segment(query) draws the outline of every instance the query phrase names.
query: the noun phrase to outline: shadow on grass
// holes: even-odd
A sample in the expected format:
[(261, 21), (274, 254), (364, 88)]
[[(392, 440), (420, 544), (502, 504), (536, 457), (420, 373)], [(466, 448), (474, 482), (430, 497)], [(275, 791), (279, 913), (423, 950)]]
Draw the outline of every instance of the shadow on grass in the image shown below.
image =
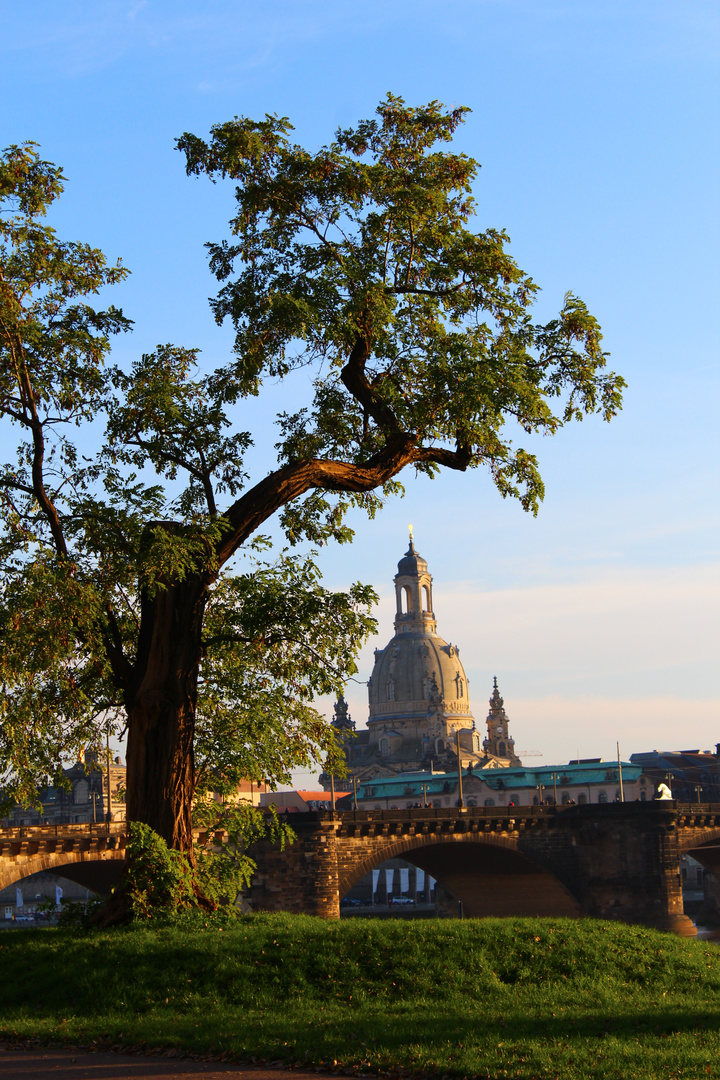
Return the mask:
[(257, 1058), (320, 1066), (353, 1065), (370, 1072), (396, 1067), (436, 1074), (529, 1078), (552, 1076), (573, 1080), (588, 1077), (629, 1077), (654, 1080), (661, 1075), (701, 1078), (720, 1050), (720, 1010), (706, 1008), (696, 1014), (684, 1009), (647, 1010), (613, 1018), (601, 1013), (555, 1016), (519, 1015), (517, 1002), (508, 1001), (504, 1015), (484, 1018), (476, 1008), (459, 1017), (456, 1011), (425, 1007), (421, 1002), (378, 1008), (371, 1014), (353, 1015), (351, 1006), (330, 1005), (310, 1016), (279, 1004), (275, 1013), (223, 1009), (222, 1014), (196, 1010), (183, 1014), (159, 1005), (142, 1014), (69, 1020), (57, 1026), (28, 1019), (8, 1025), (21, 1033), (29, 1022), (31, 1032), (70, 1041), (94, 1039), (181, 1048), (197, 1053), (229, 1053), (241, 1059)]

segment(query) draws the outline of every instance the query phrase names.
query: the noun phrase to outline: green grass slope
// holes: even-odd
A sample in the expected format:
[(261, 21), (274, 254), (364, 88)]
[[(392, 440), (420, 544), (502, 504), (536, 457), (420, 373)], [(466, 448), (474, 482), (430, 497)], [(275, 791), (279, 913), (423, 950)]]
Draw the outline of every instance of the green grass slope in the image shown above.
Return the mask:
[(578, 1080), (656, 1080), (660, 1077), (720, 1078), (720, 951), (717, 946), (679, 939), (643, 928), (585, 920), (492, 919), (459, 921), (351, 920), (329, 923), (307, 917), (258, 915), (220, 924), (192, 921), (173, 927), (136, 926), (107, 932), (13, 931), (0, 934), (0, 1036), (31, 1036), (68, 1041), (172, 1047), (190, 1051), (349, 1067), (368, 1072), (402, 1069), (411, 1072), (499, 1078)]

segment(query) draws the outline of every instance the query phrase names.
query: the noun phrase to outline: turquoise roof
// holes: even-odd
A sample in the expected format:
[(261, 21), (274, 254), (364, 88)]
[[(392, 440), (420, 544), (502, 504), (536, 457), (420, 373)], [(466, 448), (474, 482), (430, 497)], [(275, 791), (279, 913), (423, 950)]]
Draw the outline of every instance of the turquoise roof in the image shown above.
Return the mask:
[[(568, 788), (591, 784), (618, 783), (618, 762), (603, 762), (582, 762), (557, 766), (519, 767), (496, 769), (463, 769), (463, 779), (473, 778), (481, 780), (489, 790), (498, 790), (536, 789), (540, 783), (546, 789), (553, 787), (553, 773), (557, 787)], [(412, 772), (402, 773), (393, 777), (383, 777), (358, 786), (358, 798), (372, 798), (426, 796), (445, 794), (456, 789), (458, 774), (456, 770), (444, 773)], [(635, 781), (642, 773), (642, 767), (628, 762), (622, 762), (623, 781)]]

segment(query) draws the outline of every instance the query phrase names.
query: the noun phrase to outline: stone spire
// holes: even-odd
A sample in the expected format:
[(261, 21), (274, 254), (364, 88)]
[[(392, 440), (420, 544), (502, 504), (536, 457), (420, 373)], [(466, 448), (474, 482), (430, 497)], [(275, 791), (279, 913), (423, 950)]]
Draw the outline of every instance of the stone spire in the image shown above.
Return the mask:
[(355, 730), (355, 725), (348, 711), (348, 704), (341, 693), (334, 706), (334, 716), (332, 722), (332, 726), (338, 730), (346, 732)]
[(504, 706), (504, 700), (500, 694), (496, 675), (493, 680), (493, 692), (489, 701), (490, 709), (487, 719), (488, 734), (483, 744), (483, 748), (487, 754), (503, 759), (509, 759), (512, 764), (521, 764), (515, 752), (513, 739), (509, 732), (509, 721)]

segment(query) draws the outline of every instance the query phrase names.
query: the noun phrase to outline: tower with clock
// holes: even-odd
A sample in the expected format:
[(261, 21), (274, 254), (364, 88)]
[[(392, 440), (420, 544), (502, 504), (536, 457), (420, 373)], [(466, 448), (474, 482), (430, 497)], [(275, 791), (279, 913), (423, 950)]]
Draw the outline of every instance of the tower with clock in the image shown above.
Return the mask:
[(522, 764), (515, 751), (514, 741), (509, 732), (509, 722), (504, 706), (504, 700), (500, 694), (496, 676), (493, 681), (493, 693), (489, 701), (490, 709), (487, 719), (487, 736), (483, 743), (483, 748), (487, 755), (495, 758), (508, 760), (511, 765), (517, 765)]

